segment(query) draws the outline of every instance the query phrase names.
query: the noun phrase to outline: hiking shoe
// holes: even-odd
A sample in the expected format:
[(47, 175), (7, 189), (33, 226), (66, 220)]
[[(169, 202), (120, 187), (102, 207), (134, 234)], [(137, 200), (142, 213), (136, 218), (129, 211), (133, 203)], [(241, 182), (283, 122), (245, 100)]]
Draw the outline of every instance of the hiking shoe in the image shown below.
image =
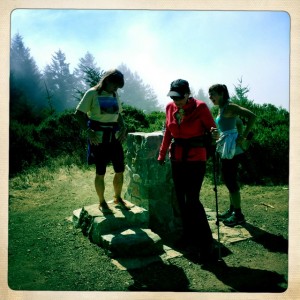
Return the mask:
[(230, 217), (224, 220), (223, 223), (224, 225), (229, 227), (233, 227), (237, 225), (240, 225), (245, 223), (245, 218), (243, 214), (238, 215), (233, 212)]
[(221, 214), (218, 214), (218, 219), (220, 220), (224, 220), (230, 218), (233, 212), (233, 210), (232, 212), (229, 208), (228, 210)]

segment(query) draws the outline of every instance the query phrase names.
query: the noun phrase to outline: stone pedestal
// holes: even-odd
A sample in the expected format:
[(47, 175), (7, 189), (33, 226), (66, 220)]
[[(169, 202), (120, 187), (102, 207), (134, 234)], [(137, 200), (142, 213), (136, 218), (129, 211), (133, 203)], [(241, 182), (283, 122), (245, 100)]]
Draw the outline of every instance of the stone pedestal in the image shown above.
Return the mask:
[(73, 211), (73, 226), (81, 229), (84, 235), (88, 236), (91, 241), (105, 249), (108, 255), (115, 257), (141, 257), (161, 254), (164, 252), (162, 240), (159, 235), (148, 229), (148, 212), (143, 208), (136, 206), (134, 206), (129, 210), (117, 206), (111, 202), (107, 202), (110, 209), (109, 213), (102, 213), (98, 208), (98, 204), (87, 206)]
[(127, 162), (125, 177), (128, 187), (124, 198), (135, 204), (148, 210), (149, 214), (149, 228), (163, 237), (167, 234), (171, 234), (180, 230), (181, 226), (179, 215), (179, 211), (176, 205), (176, 201), (171, 172), (170, 160), (166, 156), (166, 162), (162, 167), (157, 160), (159, 150), (163, 136), (162, 132), (143, 133), (142, 131), (128, 134), (127, 143), (126, 164)]

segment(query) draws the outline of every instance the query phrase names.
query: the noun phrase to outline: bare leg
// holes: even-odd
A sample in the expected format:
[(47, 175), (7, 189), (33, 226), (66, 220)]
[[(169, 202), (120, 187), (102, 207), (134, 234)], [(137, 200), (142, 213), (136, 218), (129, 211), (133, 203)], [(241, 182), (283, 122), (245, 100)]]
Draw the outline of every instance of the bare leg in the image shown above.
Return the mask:
[(126, 209), (130, 210), (132, 206), (127, 202), (122, 199), (121, 195), (123, 184), (123, 172), (119, 172), (121, 173), (115, 173), (113, 181), (114, 193), (115, 193), (114, 198), (114, 203), (118, 205), (120, 205)]
[(119, 172), (121, 173), (115, 173), (113, 181), (114, 194), (115, 193), (114, 197), (117, 199), (121, 198), (121, 194), (123, 185), (123, 172)]
[(104, 179), (104, 175), (100, 175), (96, 174), (95, 181), (95, 187), (99, 200), (99, 205), (103, 204), (105, 202), (104, 195), (105, 188)]

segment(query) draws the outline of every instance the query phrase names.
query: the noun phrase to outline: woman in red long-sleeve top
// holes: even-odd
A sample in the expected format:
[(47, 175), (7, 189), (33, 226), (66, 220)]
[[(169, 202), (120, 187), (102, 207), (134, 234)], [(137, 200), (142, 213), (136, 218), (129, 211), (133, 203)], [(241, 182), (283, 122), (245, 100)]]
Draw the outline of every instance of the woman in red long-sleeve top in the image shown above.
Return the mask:
[(158, 161), (163, 165), (168, 149), (171, 163), (173, 182), (182, 219), (183, 231), (182, 235), (178, 240), (177, 245), (195, 251), (202, 259), (206, 259), (212, 254), (213, 244), (212, 234), (207, 220), (205, 211), (200, 199), (200, 192), (205, 173), (207, 155), (204, 141), (204, 137), (206, 133), (212, 134), (213, 139), (217, 139), (217, 134), (216, 125), (212, 116), (205, 102), (196, 99), (190, 96), (190, 92), (189, 83), (185, 80), (179, 79), (172, 82), (170, 90), (168, 94), (173, 101), (166, 106), (166, 128), (158, 156)]

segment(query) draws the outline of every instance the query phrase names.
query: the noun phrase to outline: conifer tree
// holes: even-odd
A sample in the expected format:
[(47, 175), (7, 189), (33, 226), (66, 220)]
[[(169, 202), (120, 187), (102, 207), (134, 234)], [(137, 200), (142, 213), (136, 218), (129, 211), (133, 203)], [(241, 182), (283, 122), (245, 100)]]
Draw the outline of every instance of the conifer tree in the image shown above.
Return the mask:
[(162, 110), (161, 106), (159, 105), (157, 97), (153, 89), (149, 85), (145, 84), (137, 73), (133, 73), (126, 65), (123, 64), (119, 66), (119, 70), (124, 74), (125, 82), (125, 86), (120, 92), (121, 97), (121, 101), (130, 106), (140, 109), (146, 113), (151, 113), (149, 112), (155, 111)]
[(77, 67), (75, 68), (73, 73), (75, 81), (74, 88), (74, 95), (77, 100), (80, 100), (85, 92), (90, 88), (96, 85), (99, 81), (104, 71), (100, 69), (95, 61), (95, 57), (89, 52), (87, 52), (84, 57), (80, 58)]
[(52, 104), (54, 108), (58, 111), (62, 111), (68, 109), (74, 108), (76, 104), (75, 99), (73, 93), (74, 84), (75, 80), (73, 74), (70, 73), (69, 67), (69, 63), (66, 62), (66, 55), (60, 50), (59, 50), (52, 56), (52, 60), (51, 64), (46, 66), (43, 73), (44, 79), (48, 89), (53, 96), (52, 100)]
[(30, 49), (26, 47), (23, 41), (23, 37), (19, 34), (16, 34), (12, 39), (10, 53), (10, 115), (11, 119), (17, 119), (20, 121), (27, 123), (33, 122), (34, 115), (39, 115), (39, 110), (47, 106), (43, 93), (41, 77), (41, 74), (34, 59), (30, 56)]

